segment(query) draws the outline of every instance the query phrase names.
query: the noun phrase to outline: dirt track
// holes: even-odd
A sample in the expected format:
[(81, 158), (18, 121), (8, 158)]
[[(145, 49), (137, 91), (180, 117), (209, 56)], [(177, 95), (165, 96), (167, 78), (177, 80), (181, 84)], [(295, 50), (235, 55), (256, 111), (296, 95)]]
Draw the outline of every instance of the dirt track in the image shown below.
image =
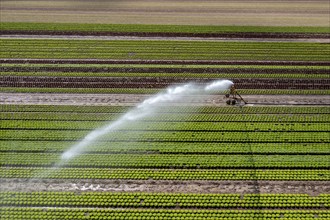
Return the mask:
[[(67, 93), (63, 94), (59, 93), (53, 93), (49, 94), (45, 93), (0, 93), (0, 104), (18, 104), (53, 105), (82, 105), (105, 106), (133, 106), (141, 102), (152, 95), (124, 94), (71, 94)], [(322, 95), (310, 95), (306, 96), (302, 95), (245, 95), (244, 97), (250, 105), (330, 105), (330, 96)], [(216, 106), (226, 105), (222, 95), (200, 95), (198, 96), (188, 96), (183, 98), (184, 102), (180, 101), (179, 103), (171, 103), (171, 105)]]
[(329, 66), (330, 62), (324, 61), (274, 61), (268, 60), (270, 61), (259, 60), (261, 61), (253, 60), (252, 61), (246, 60), (186, 60), (125, 60), (103, 59), (18, 59), (4, 58), (0, 58), (0, 63), (13, 63), (24, 64), (22, 63), (30, 64), (28, 63), (35, 64), (164, 64), (177, 65), (175, 64), (184, 65), (278, 65), (311, 66), (309, 65), (316, 66)]
[(321, 43), (330, 43), (329, 34), (294, 34), (272, 33), (274, 34), (266, 33), (257, 33), (213, 34), (195, 34), (173, 33), (133, 33), (99, 32), (62, 32), (40, 31), (33, 32), (23, 31), (0, 31), (0, 39), (52, 39), (75, 40), (137, 40), (135, 41), (144, 40), (148, 40), (153, 41), (157, 40), (164, 41), (162, 40), (171, 41), (209, 41), (232, 42), (298, 42)]
[(53, 180), (9, 179), (0, 179), (1, 191), (16, 191), (20, 192), (43, 191), (97, 191), (120, 192), (158, 192), (181, 193), (235, 193), (239, 194), (254, 193), (290, 193), (308, 194), (314, 196), (316, 196), (321, 193), (330, 193), (330, 181), (160, 181), (148, 180), (144, 181), (136, 180), (100, 180), (96, 179), (92, 180), (65, 180), (61, 179), (57, 180)]

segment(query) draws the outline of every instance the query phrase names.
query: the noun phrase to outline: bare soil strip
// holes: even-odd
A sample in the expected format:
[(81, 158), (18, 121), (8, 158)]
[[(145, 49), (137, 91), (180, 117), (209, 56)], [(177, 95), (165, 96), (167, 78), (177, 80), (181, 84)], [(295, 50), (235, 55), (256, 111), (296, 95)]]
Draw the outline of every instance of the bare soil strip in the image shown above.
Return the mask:
[(329, 34), (277, 34), (263, 33), (265, 36), (256, 33), (224, 34), (207, 34), (203, 35), (199, 34), (187, 34), (179, 33), (178, 36), (171, 33), (164, 34), (156, 33), (131, 33), (97, 32), (95, 36), (93, 31), (87, 34), (84, 32), (70, 33), (72, 32), (50, 32), (40, 33), (30, 32), (0, 31), (0, 39), (50, 39), (73, 40), (137, 40), (135, 41), (144, 40), (148, 40), (153, 41), (157, 40), (164, 41), (209, 41), (232, 42), (299, 42), (322, 43), (330, 43)]
[[(0, 104), (31, 105), (70, 105), (105, 106), (135, 106), (151, 96), (152, 95), (124, 94), (76, 94), (64, 93), (66, 94), (56, 93), (45, 94), (39, 93), (0, 93)], [(326, 106), (330, 105), (330, 96), (324, 95), (248, 95), (244, 95), (244, 99), (247, 101), (249, 105), (317, 105)], [(222, 106), (226, 105), (223, 95), (206, 95), (200, 96), (197, 95), (193, 96), (188, 96), (183, 98), (180, 102), (166, 103), (166, 105), (181, 106)]]
[(175, 64), (182, 65), (272, 65), (282, 65), (305, 66), (330, 66), (330, 61), (260, 61), (252, 60), (254, 61), (242, 60), (124, 60), (102, 59), (22, 59), (0, 58), (0, 63), (20, 63), (43, 64), (170, 64), (177, 65)]
[(38, 191), (75, 191), (73, 192), (90, 191), (119, 192), (156, 192), (179, 193), (233, 193), (237, 194), (256, 193), (270, 193), (277, 194), (281, 193), (308, 194), (312, 196), (317, 196), (321, 193), (330, 193), (330, 181), (189, 181), (145, 180), (105, 180), (95, 179), (91, 180), (85, 179), (57, 179), (8, 179), (4, 178), (0, 179), (1, 191), (29, 192)]

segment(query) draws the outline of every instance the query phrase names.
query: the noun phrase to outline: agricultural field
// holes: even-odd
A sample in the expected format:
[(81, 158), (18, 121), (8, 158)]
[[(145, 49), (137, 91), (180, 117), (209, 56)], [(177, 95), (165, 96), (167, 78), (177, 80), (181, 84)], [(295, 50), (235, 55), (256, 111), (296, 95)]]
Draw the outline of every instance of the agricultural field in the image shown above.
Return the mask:
[(183, 0), (179, 1), (167, 0), (160, 1), (154, 0), (113, 0), (109, 1), (99, 0), (90, 1), (84, 0), (67, 0), (55, 1), (33, 0), (16, 1), (10, 0), (1, 0), (1, 18), (2, 22), (25, 22), (72, 23), (90, 23), (105, 24), (109, 23), (116, 24), (146, 24), (209, 25), (246, 26), (312, 26), (327, 27), (329, 24), (329, 2), (326, 0), (283, 0), (279, 1), (273, 0), (258, 0), (254, 1), (238, 0), (233, 1), (219, 0), (203, 0), (203, 2), (192, 0)]
[[(2, 20), (0, 34), (0, 219), (108, 219), (157, 220), (164, 219), (237, 220), (307, 220), (330, 219), (330, 47), (329, 30), (324, 24), (327, 1), (300, 1), (300, 8), (293, 7), (299, 1), (256, 1), (251, 5), (244, 5), (244, 1), (206, 1), (199, 8), (196, 0), (186, 7), (188, 1), (112, 1), (112, 8), (98, 0), (96, 5), (84, 0), (74, 7), (71, 1), (32, 1), (1, 1)], [(229, 93), (232, 84), (244, 100), (236, 105), (227, 105), (225, 94)], [(92, 16), (109, 12), (113, 12), (112, 25)], [(174, 20), (189, 13), (192, 17), (164, 25), (162, 18), (172, 16)], [(273, 13), (264, 25), (260, 27), (260, 17), (265, 13)], [(246, 18), (245, 23), (225, 15), (229, 12)], [(143, 14), (148, 11), (157, 20), (151, 25)], [(274, 25), (274, 20), (284, 17), (289, 21), (286, 25)], [(63, 16), (61, 23), (56, 23), (58, 16), (67, 13), (71, 16)], [(45, 13), (51, 13), (43, 23), (36, 22), (45, 17)], [(213, 26), (226, 16), (220, 26)], [(125, 21), (122, 15), (130, 11)], [(307, 19), (310, 25), (300, 25)]]

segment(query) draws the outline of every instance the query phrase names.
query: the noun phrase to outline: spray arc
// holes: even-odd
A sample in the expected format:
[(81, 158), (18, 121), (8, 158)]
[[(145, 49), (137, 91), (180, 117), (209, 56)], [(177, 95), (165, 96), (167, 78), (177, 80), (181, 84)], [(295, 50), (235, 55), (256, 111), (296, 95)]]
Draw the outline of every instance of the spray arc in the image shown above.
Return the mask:
[(125, 114), (115, 121), (103, 127), (94, 130), (87, 135), (79, 142), (74, 145), (62, 154), (62, 162), (68, 161), (83, 152), (84, 152), (86, 148), (92, 144), (102, 136), (118, 130), (123, 126), (129, 123), (136, 122), (146, 117), (151, 115), (156, 114), (158, 108), (162, 108), (160, 104), (169, 103), (174, 101), (178, 101), (183, 100), (184, 96), (191, 95), (203, 95), (226, 90), (230, 88), (233, 84), (233, 82), (229, 80), (220, 80), (210, 83), (203, 87), (190, 83), (180, 86), (168, 88), (165, 92), (155, 95), (147, 99), (143, 102)]

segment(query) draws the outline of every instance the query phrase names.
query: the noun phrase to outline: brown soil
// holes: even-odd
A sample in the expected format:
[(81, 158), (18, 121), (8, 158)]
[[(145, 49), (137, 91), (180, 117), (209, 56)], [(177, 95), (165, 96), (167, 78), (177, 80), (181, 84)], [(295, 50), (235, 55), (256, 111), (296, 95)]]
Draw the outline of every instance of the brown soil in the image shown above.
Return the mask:
[(20, 59), (0, 58), (0, 63), (15, 63), (48, 64), (170, 64), (177, 65), (175, 64), (182, 65), (215, 65), (283, 65), (306, 66), (330, 66), (330, 61), (254, 61), (256, 60), (250, 61), (246, 60), (242, 61), (236, 60), (122, 60), (100, 59)]
[[(150, 97), (150, 95), (128, 94), (71, 94), (67, 93), (63, 94), (57, 93), (46, 94), (40, 93), (0, 93), (0, 104), (15, 104), (54, 105), (78, 105), (113, 106), (134, 106), (140, 103), (144, 100)], [(248, 102), (249, 105), (330, 105), (330, 97), (323, 95), (248, 95), (244, 95), (244, 99)], [(202, 106), (221, 106), (226, 105), (222, 95), (201, 95), (199, 96), (188, 96), (178, 103), (171, 103), (171, 105)], [(165, 104), (169, 106), (169, 103)]]
[(323, 39), (328, 39), (330, 34), (316, 33), (263, 33), (257, 33), (253, 32), (249, 33), (247, 32), (223, 33), (172, 33), (150, 32), (115, 32), (93, 31), (40, 31), (25, 31), (5, 30), (1, 30), (0, 35), (50, 35), (54, 36), (58, 35), (77, 36), (124, 36), (147, 37), (188, 37), (211, 38), (261, 38), (263, 39), (268, 38), (273, 39), (271, 38), (282, 39), (282, 38), (289, 39), (298, 39), (296, 38), (305, 39), (316, 39), (314, 38)]
[(145, 181), (139, 180), (101, 180), (97, 179), (89, 180), (84, 179), (82, 180), (61, 179), (57, 180), (51, 179), (0, 179), (1, 191), (31, 192), (32, 191), (93, 191), (116, 192), (157, 192), (180, 193), (234, 193), (238, 194), (255, 193), (290, 193), (308, 194), (312, 196), (316, 196), (321, 193), (330, 193), (330, 181), (159, 181), (149, 180)]
[(141, 40), (148, 41), (198, 41), (221, 42), (298, 42), (311, 43), (315, 43), (330, 44), (330, 38), (283, 38), (285, 37), (279, 38), (254, 38), (242, 37), (238, 38), (230, 37), (182, 37), (178, 36), (170, 37), (148, 36), (93, 36), (71, 35), (35, 35), (31, 34), (23, 35), (11, 34), (6, 35), (0, 35), (0, 39), (44, 39), (67, 40), (105, 40), (109, 41), (118, 40), (124, 40), (137, 41)]

